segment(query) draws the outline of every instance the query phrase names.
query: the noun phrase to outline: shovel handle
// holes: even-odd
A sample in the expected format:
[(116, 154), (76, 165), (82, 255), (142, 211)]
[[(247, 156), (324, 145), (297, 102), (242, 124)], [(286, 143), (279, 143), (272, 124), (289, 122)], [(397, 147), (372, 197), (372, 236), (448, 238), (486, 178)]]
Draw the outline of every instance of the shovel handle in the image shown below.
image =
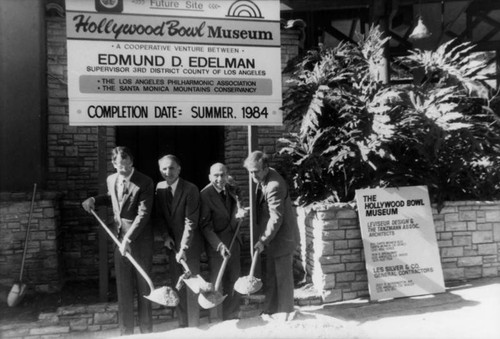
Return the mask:
[(134, 265), (137, 270), (141, 275), (143, 278), (147, 283), (150, 288), (150, 295), (154, 290), (155, 289), (151, 279), (148, 275), (131, 255), (129, 252), (126, 252), (125, 255), (130, 262)]
[(260, 254), (259, 250), (255, 250), (252, 260), (251, 266), (249, 274), (249, 276), (253, 277), (254, 275), (254, 273), (259, 253)]
[(230, 252), (238, 234), (243, 220), (241, 219), (239, 219), (237, 225), (235, 232), (232, 238), (228, 249), (229, 251)]
[(29, 236), (33, 211), (35, 198), (36, 194), (37, 185), (38, 184), (34, 183), (33, 193), (30, 207), (28, 223), (26, 230), (26, 234), (25, 239), (23, 254), (21, 265), (19, 280), (21, 283), (23, 274), (26, 256), (28, 245)]
[(91, 212), (100, 224), (102, 227), (108, 234), (111, 238), (116, 244), (116, 245), (120, 246), (121, 244), (114, 234), (111, 231), (105, 224), (101, 219), (92, 208), (91, 211)]
[(191, 271), (188, 266), (185, 260), (181, 258), (179, 262), (183, 267), (185, 271), (186, 272), (192, 273), (191, 272)]
[[(154, 290), (154, 286), (152, 281), (150, 277), (148, 275), (131, 255), (128, 251), (127, 253), (126, 251), (125, 256), (133, 265), (141, 275), (147, 283), (149, 286), (151, 291), (150, 293)], [(116, 237), (100, 218), (95, 212), (92, 208), (91, 212), (111, 238), (119, 247), (121, 245), (119, 240)]]
[(218, 291), (220, 287), (222, 280), (223, 274), (227, 265), (228, 259), (229, 261), (229, 256), (225, 257), (222, 263), (217, 276), (214, 288), (215, 291)]
[[(221, 284), (223, 275), (229, 259), (231, 257), (227, 256), (226, 256), (223, 261), (219, 270), (219, 272), (217, 276), (214, 288), (216, 292), (218, 290)], [(231, 250), (238, 234), (240, 227), (242, 223), (242, 219), (239, 219), (237, 225), (235, 232), (231, 240), (228, 251), (231, 252)]]

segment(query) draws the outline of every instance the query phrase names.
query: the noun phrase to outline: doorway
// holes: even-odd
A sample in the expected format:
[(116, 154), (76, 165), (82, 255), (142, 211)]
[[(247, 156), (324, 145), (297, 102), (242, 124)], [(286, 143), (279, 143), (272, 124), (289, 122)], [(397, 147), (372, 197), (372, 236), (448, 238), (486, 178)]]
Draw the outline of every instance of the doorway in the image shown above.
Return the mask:
[(167, 154), (174, 154), (181, 160), (181, 177), (193, 183), (201, 190), (208, 182), (209, 167), (216, 162), (224, 162), (224, 126), (121, 126), (116, 128), (116, 145), (126, 146), (130, 148), (135, 156), (134, 167), (143, 173), (151, 177), (155, 183), (163, 180), (158, 169), (158, 159)]

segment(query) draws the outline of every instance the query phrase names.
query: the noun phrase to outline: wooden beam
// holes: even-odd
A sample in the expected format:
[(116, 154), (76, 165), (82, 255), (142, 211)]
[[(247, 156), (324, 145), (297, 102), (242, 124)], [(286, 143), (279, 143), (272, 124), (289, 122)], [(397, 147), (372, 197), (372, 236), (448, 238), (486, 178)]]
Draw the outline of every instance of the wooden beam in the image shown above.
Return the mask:
[[(496, 69), (498, 70), (500, 66), (500, 50), (497, 49), (495, 54), (496, 58), (495, 63), (496, 61)], [(498, 90), (500, 87), (500, 72), (496, 72), (496, 89)]]
[(500, 29), (500, 22), (488, 16), (488, 13), (484, 12), (479, 12), (472, 15), (475, 16), (478, 18), (483, 19), (481, 20), (497, 28), (498, 29)]
[(395, 40), (401, 44), (403, 46), (407, 48), (411, 48), (414, 46), (409, 42), (405, 38), (401, 37), (392, 31), (389, 30), (387, 33), (391, 36), (391, 38)]
[[(283, 5), (283, 12), (294, 11), (315, 12), (327, 10), (333, 10), (355, 8), (368, 8), (380, 1), (381, 0), (280, 0)], [(433, 3), (441, 3), (441, 0), (423, 0), (419, 1), (415, 0), (399, 0), (399, 5), (413, 5), (418, 3), (422, 4)]]
[(475, 49), (479, 51), (499, 51), (500, 49), (500, 41), (496, 40), (498, 41), (483, 41), (475, 42), (473, 43), (477, 46), (476, 47)]
[(500, 2), (492, 0), (474, 0), (476, 1), (472, 1), (467, 10), (470, 14), (474, 15), (474, 12), (479, 11), (490, 11), (500, 9)]
[(328, 26), (324, 27), (324, 31), (325, 31), (337, 39), (341, 41), (348, 41), (352, 43), (355, 43), (355, 41), (340, 31), (330, 25), (331, 26)]
[(331, 10), (353, 8), (365, 7), (369, 7), (371, 0), (337, 0), (333, 1), (315, 0), (282, 0), (280, 1), (292, 10), (290, 11), (318, 11)]

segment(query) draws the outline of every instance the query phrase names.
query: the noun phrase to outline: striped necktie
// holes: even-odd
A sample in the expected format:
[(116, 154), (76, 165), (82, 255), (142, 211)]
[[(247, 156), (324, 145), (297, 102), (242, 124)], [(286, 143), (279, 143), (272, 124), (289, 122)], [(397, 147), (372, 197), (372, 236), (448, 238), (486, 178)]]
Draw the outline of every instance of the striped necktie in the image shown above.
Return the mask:
[(118, 187), (118, 199), (120, 202), (124, 199), (123, 198), (127, 193), (127, 183), (126, 179), (123, 178), (122, 181), (119, 182)]

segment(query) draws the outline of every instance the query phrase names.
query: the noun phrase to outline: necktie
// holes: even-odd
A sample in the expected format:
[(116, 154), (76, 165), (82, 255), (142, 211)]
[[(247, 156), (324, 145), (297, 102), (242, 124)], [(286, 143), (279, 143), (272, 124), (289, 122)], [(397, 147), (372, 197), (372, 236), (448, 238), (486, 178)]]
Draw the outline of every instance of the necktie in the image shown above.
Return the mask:
[(225, 202), (226, 200), (226, 195), (224, 190), (223, 189), (220, 193), (220, 195), (223, 201)]
[(262, 185), (258, 184), (256, 190), (256, 198), (257, 204), (262, 198), (262, 191), (261, 186)]
[(122, 201), (124, 196), (127, 192), (126, 185), (127, 184), (126, 179), (122, 179), (119, 183), (118, 188), (118, 197), (119, 201)]
[(173, 193), (172, 188), (173, 187), (169, 186), (167, 188), (166, 198), (167, 202), (167, 206), (169, 210), (170, 213), (172, 209)]

